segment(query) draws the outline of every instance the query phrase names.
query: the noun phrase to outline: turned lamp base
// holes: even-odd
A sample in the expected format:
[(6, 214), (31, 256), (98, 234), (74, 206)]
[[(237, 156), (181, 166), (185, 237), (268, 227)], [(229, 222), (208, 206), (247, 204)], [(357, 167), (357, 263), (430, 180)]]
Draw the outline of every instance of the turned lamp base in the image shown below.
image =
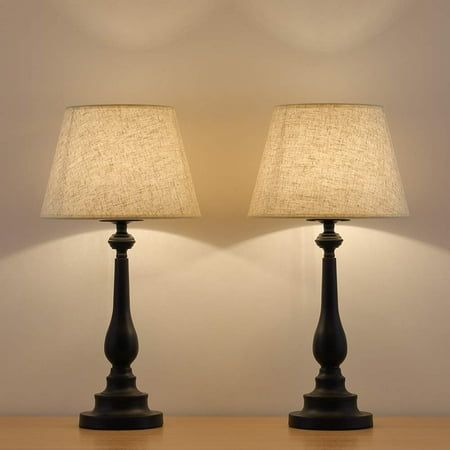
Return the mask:
[(373, 427), (373, 417), (371, 413), (359, 411), (357, 405), (357, 395), (348, 392), (345, 387), (345, 379), (342, 375), (340, 369), (336, 368), (329, 370), (321, 369), (319, 374), (316, 378), (316, 389), (311, 393), (304, 395), (304, 407), (301, 411), (291, 412), (289, 415), (289, 426), (293, 428), (324, 430), (345, 430), (369, 428)]
[(373, 418), (371, 413), (357, 411), (353, 416), (346, 413), (325, 414), (325, 415), (320, 412), (302, 410), (302, 411), (293, 412), (289, 414), (289, 426), (292, 428), (316, 430), (352, 430), (369, 428), (373, 428)]
[(131, 317), (129, 291), (129, 274), (127, 252), (135, 243), (134, 239), (127, 231), (127, 220), (116, 220), (117, 231), (108, 240), (111, 247), (116, 251), (114, 283), (114, 297), (112, 318), (106, 335), (104, 348), (106, 357), (113, 366), (107, 379), (107, 386), (103, 392), (95, 394), (95, 408), (91, 411), (80, 413), (79, 426), (83, 428), (109, 430), (122, 430), (156, 428), (163, 426), (163, 414), (158, 411), (151, 411), (148, 406), (148, 395), (138, 390), (136, 386), (136, 378), (132, 372), (131, 365), (138, 353), (138, 339)]
[(318, 325), (314, 336), (313, 347), (314, 356), (321, 367), (316, 380), (316, 387), (311, 393), (304, 395), (304, 405), (303, 410), (289, 413), (289, 426), (293, 428), (324, 430), (345, 430), (369, 428), (373, 427), (373, 418), (371, 413), (359, 411), (357, 404), (357, 395), (348, 392), (345, 386), (345, 379), (341, 372), (340, 366), (347, 354), (347, 345), (345, 333), (339, 316), (335, 249), (341, 245), (343, 240), (334, 230), (336, 219), (320, 219), (325, 229), (316, 240), (317, 245), (324, 250), (322, 269), (322, 288), (321, 311)]
[(130, 369), (126, 369), (118, 370), (113, 368), (110, 375), (107, 378), (107, 387), (103, 392), (95, 394), (95, 408), (91, 411), (80, 413), (79, 426), (82, 428), (112, 430), (143, 429), (161, 427), (163, 424), (163, 414), (158, 411), (153, 411), (149, 409), (147, 403), (149, 395), (140, 391), (136, 388), (136, 378)]
[(80, 428), (103, 430), (125, 430), (157, 428), (163, 426), (163, 414), (158, 411), (149, 411), (145, 412), (145, 411), (126, 415), (122, 414), (119, 416), (104, 414), (93, 411), (81, 413), (79, 424)]

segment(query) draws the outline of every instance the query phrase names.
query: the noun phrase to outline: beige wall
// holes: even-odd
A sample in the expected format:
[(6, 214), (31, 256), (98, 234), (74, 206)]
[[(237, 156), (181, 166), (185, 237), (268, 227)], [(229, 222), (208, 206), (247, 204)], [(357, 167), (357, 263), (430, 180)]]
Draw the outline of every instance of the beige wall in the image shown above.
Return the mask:
[(176, 106), (203, 214), (200, 220), (149, 221), (131, 226), (138, 243), (131, 252), (133, 314), (140, 338), (140, 354), (134, 366), (141, 387), (150, 393), (151, 405), (170, 414), (284, 414), (300, 406), (301, 394), (311, 389), (317, 368), (310, 349), (319, 309), (321, 252), (313, 242), (320, 228), (300, 220), (253, 220), (245, 218), (273, 105), (292, 102), (365, 102), (385, 105), (412, 215), (409, 219), (361, 220), (338, 226), (345, 242), (338, 252), (341, 310), (350, 351), (343, 368), (350, 389), (360, 394), (360, 406), (379, 414), (450, 414), (449, 190), (450, 114), (450, 1), (437, 1), (205, 1), (4, 1), (0, 2), (1, 65), (0, 80), (1, 221), (0, 404), (1, 414), (73, 414), (92, 406), (93, 393), (102, 389), (108, 366), (103, 356), (103, 340), (111, 309), (113, 254), (106, 241), (113, 227), (95, 221), (41, 221), (39, 211), (65, 105), (93, 103), (161, 103)]

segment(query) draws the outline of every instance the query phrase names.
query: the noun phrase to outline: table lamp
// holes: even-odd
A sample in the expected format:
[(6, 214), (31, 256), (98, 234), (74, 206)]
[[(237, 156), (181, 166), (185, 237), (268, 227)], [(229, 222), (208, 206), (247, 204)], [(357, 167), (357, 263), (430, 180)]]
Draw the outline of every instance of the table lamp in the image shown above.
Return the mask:
[(149, 409), (147, 402), (148, 395), (137, 389), (135, 377), (130, 366), (138, 353), (138, 341), (130, 311), (128, 261), (127, 252), (136, 242), (127, 231), (127, 223), (151, 218), (199, 217), (199, 209), (173, 107), (142, 105), (98, 105), (70, 107), (66, 109), (41, 213), (42, 217), (63, 219), (97, 219), (114, 223), (117, 231), (109, 239), (109, 244), (116, 252), (114, 279), (113, 311), (104, 346), (105, 353), (112, 366), (105, 391), (95, 395), (95, 408), (91, 411), (81, 413), (79, 423), (81, 428), (102, 429), (139, 429), (160, 427), (163, 423), (163, 413)]
[(313, 341), (313, 354), (320, 366), (315, 389), (304, 397), (303, 410), (289, 413), (289, 426), (294, 428), (339, 430), (369, 428), (373, 426), (372, 414), (360, 411), (357, 406), (357, 396), (347, 391), (340, 367), (347, 354), (346, 336), (339, 317), (335, 250), (344, 241), (334, 230), (336, 222), (357, 218), (408, 216), (408, 209), (383, 109), (379, 106), (350, 104), (302, 104), (277, 106), (274, 110), (267, 140), (250, 207), (249, 216), (259, 217), (304, 218), (321, 222), (324, 229), (315, 242), (324, 252), (322, 268), (322, 292), (320, 317)]

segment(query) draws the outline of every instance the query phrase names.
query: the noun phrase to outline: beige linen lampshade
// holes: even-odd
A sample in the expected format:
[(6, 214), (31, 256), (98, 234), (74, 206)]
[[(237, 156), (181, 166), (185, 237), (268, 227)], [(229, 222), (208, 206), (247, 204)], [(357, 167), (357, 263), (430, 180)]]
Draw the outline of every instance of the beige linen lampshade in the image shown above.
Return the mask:
[(167, 106), (139, 105), (97, 105), (70, 107), (66, 109), (42, 209), (40, 216), (50, 218), (122, 219), (133, 219), (167, 217), (192, 217), (200, 215), (199, 209), (174, 109)]
[(250, 207), (249, 215), (259, 217), (347, 218), (408, 216), (408, 209), (384, 112), (381, 106), (348, 104), (301, 104), (297, 105), (284, 105), (275, 107), (265, 148)]

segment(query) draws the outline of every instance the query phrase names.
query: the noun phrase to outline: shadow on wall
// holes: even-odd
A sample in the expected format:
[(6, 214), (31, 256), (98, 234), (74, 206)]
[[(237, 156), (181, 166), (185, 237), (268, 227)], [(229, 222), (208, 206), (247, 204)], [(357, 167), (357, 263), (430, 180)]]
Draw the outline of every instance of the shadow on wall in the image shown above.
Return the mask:
[(204, 22), (224, 1), (194, 0), (185, 3), (178, 0), (153, 1), (145, 0), (117, 0), (112, 4), (110, 0), (52, 0), (53, 6), (60, 11), (85, 33), (96, 40), (100, 40), (109, 46), (131, 51), (142, 51), (166, 45), (182, 37), (192, 29)]
[[(129, 232), (133, 235), (133, 229), (143, 229), (150, 232), (153, 230), (182, 236), (218, 247), (225, 248), (261, 235), (292, 228), (310, 225), (302, 219), (281, 219), (277, 220), (253, 219), (243, 217), (229, 218), (171, 219), (151, 219), (140, 222), (135, 222), (129, 225)], [(19, 223), (13, 220), (3, 220), (4, 227), (11, 230), (8, 238), (2, 240), (0, 250), (1, 258), (19, 251), (32, 246), (74, 235), (102, 230), (105, 232), (105, 243), (114, 230), (113, 224), (101, 222), (96, 220), (40, 219), (38, 212), (35, 217)]]
[(113, 8), (109, 0), (52, 0), (52, 4), (84, 32), (94, 38), (102, 41), (107, 45), (132, 51), (146, 50), (165, 45), (180, 38), (194, 28), (198, 26), (216, 12), (229, 8), (234, 8), (247, 16), (249, 20), (259, 23), (271, 35), (290, 45), (312, 52), (337, 52), (350, 49), (362, 44), (385, 30), (406, 8), (412, 5), (412, 0), (349, 0), (322, 0), (318, 3), (307, 0), (237, 0), (233, 1), (219, 0), (192, 0), (185, 2), (174, 0), (157, 1), (135, 0), (132, 4), (127, 0), (114, 1)]
[[(182, 236), (220, 248), (226, 248), (263, 235), (290, 229), (318, 225), (301, 219), (256, 219), (240, 217), (228, 218), (170, 219), (156, 219), (133, 223), (129, 227), (129, 232), (133, 235), (133, 229), (143, 229), (151, 233), (152, 230)], [(105, 234), (105, 245), (108, 238), (114, 231), (114, 225), (93, 220), (53, 220), (36, 218), (35, 220), (21, 224), (19, 233), (17, 224), (10, 224), (13, 231), (7, 240), (2, 241), (1, 255), (4, 257), (28, 247), (73, 235), (103, 230)], [(427, 228), (420, 218), (378, 219), (359, 219), (352, 221), (352, 225), (357, 227), (380, 230), (388, 233), (427, 243), (442, 249), (450, 250), (450, 241), (442, 239), (442, 234), (428, 234), (430, 223), (426, 220)]]
[[(271, 218), (267, 219), (238, 217), (230, 218), (219, 219), (195, 219), (188, 223), (183, 220), (167, 221), (162, 220), (146, 221), (135, 226), (149, 230), (157, 230), (185, 236), (195, 240), (206, 242), (217, 247), (229, 247), (237, 243), (252, 239), (259, 236), (279, 231), (315, 225), (303, 219), (277, 219)], [(450, 239), (442, 239), (443, 236), (448, 236), (446, 225), (447, 221), (439, 218), (432, 220), (423, 216), (413, 217), (403, 218), (363, 219), (352, 219), (352, 225), (363, 228), (373, 229), (427, 243), (441, 249), (450, 250)], [(430, 233), (430, 229), (438, 233)]]
[(298, 47), (310, 52), (338, 52), (348, 50), (363, 44), (370, 39), (383, 32), (406, 8), (411, 6), (413, 2), (406, 0), (343, 0), (339, 1), (331, 0), (322, 0), (318, 2), (313, 2), (309, 0), (248, 0), (242, 3), (243, 9), (266, 30), (271, 34), (291, 46)]

